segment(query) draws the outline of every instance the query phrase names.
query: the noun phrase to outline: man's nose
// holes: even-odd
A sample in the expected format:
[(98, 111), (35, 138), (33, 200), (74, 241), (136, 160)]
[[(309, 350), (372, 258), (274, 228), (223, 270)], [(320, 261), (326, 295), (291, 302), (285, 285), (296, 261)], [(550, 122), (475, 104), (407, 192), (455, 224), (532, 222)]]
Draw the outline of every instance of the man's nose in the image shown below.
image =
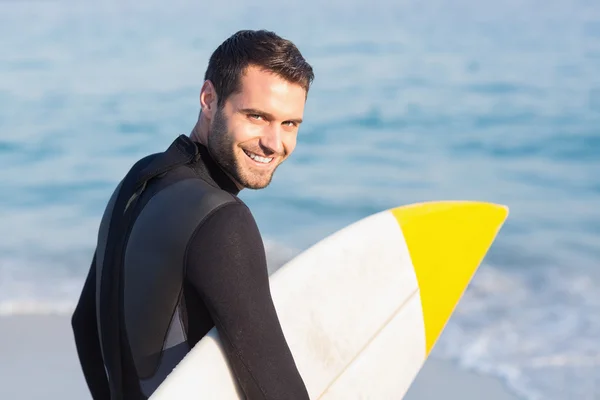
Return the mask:
[(276, 154), (282, 154), (284, 151), (282, 140), (281, 126), (272, 126), (267, 129), (265, 133), (260, 140), (261, 144), (266, 150)]

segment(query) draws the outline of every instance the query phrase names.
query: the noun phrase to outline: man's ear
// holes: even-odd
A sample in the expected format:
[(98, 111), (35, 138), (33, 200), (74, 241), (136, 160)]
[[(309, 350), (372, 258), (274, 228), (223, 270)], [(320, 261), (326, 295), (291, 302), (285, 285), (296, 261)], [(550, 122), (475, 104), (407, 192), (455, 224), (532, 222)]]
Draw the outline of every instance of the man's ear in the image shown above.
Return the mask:
[(214, 86), (210, 80), (206, 80), (203, 85), (200, 94), (200, 103), (202, 111), (202, 114), (206, 116), (210, 120), (212, 119), (217, 109), (218, 98)]

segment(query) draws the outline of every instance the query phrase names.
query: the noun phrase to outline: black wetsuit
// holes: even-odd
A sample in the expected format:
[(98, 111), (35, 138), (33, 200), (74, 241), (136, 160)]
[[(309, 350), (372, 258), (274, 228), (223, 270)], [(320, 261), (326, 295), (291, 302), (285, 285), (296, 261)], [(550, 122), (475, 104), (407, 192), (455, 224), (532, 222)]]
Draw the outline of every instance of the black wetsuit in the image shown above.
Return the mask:
[(251, 212), (237, 196), (237, 187), (210, 157), (206, 148), (182, 135), (173, 142), (167, 151), (145, 157), (135, 164), (111, 196), (100, 225), (96, 251), (72, 320), (76, 346), (84, 375), (94, 399), (147, 399), (186, 353), (211, 329), (216, 326), (241, 389), (248, 399), (308, 399), (308, 395), (283, 334), (271, 297), (263, 242)]

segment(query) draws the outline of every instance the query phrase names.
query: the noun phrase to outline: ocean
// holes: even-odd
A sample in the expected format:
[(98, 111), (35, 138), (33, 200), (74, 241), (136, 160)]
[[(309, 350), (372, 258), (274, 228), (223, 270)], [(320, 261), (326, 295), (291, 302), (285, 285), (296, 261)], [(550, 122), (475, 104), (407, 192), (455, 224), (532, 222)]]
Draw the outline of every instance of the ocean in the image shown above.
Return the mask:
[(509, 205), (511, 214), (432, 354), (464, 368), (501, 378), (522, 399), (600, 399), (600, 109), (600, 2), (592, 0), (478, 2), (474, 0), (304, 1), (296, 5), (268, 0), (254, 6), (240, 0), (205, 4), (189, 0), (145, 1), (1, 0), (0, 11), (0, 315), (71, 313), (88, 269), (103, 208), (117, 182), (138, 158), (164, 149), (177, 135), (190, 133), (199, 112), (198, 95), (210, 53), (225, 38), (239, 29), (268, 28), (294, 41), (315, 69), (316, 78), (308, 100), (295, 154), (278, 171), (272, 185), (261, 191), (243, 191), (241, 196), (254, 212), (266, 244), (272, 269), (334, 231), (378, 211), (413, 202), (454, 199), (490, 201)]

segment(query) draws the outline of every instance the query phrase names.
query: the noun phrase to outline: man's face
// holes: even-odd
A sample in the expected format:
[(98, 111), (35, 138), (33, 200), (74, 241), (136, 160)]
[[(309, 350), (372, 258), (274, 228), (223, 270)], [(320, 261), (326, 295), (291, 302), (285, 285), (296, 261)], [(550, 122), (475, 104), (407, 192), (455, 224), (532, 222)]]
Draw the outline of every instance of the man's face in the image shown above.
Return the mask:
[(299, 85), (291, 83), (275, 74), (263, 71), (255, 67), (249, 67), (241, 79), (241, 91), (230, 96), (219, 110), (217, 109), (211, 119), (208, 137), (208, 147), (213, 157), (240, 186), (252, 189), (260, 189), (268, 186), (277, 167), (290, 156), (296, 145), (298, 129), (303, 117), (306, 94), (305, 90)]

